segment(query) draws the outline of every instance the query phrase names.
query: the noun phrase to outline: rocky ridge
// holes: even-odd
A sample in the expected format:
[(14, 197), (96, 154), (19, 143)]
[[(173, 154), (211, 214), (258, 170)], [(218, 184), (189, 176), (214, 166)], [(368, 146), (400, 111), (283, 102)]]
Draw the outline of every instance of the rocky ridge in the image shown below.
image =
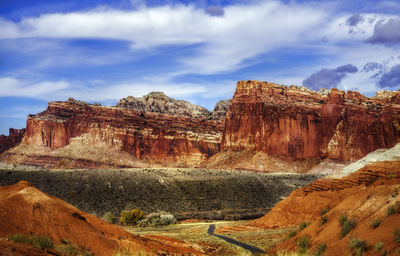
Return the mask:
[(10, 128), (9, 131), (9, 135), (7, 136), (2, 134), (1, 136), (0, 134), (0, 154), (9, 149), (15, 146), (21, 142), (25, 132), (25, 128), (23, 129), (16, 129)]
[(351, 91), (346, 92), (335, 89), (322, 92), (312, 91), (304, 87), (290, 86), (289, 87), (260, 81), (240, 81), (237, 85), (236, 91), (226, 116), (225, 127), (221, 145), (222, 150), (231, 150), (235, 151), (248, 150), (261, 151), (273, 155), (290, 159), (297, 159), (326, 158), (338, 160), (349, 160), (354, 161), (379, 148), (390, 148), (400, 141), (400, 91), (394, 92), (380, 92), (376, 97), (370, 98), (364, 96), (357, 92)]

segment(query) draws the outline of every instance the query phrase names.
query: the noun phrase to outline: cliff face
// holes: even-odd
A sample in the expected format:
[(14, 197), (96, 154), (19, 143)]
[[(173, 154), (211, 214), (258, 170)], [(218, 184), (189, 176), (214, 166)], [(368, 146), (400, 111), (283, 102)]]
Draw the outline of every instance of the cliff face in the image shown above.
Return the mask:
[(238, 85), (231, 104), (226, 116), (225, 128), (222, 140), (222, 149), (237, 151), (249, 149), (291, 159), (326, 158), (341, 160), (356, 160), (377, 149), (391, 147), (400, 141), (400, 92), (379, 92), (375, 98), (368, 98), (356, 92), (345, 92), (335, 89), (319, 92), (311, 91), (304, 87), (292, 86), (288, 87), (260, 81), (240, 81)]
[(53, 149), (57, 149), (65, 147), (82, 147), (89, 146), (105, 148), (129, 152), (138, 159), (167, 163), (195, 164), (208, 157), (220, 150), (220, 142), (223, 129), (223, 121), (198, 118), (187, 115), (178, 115), (162, 114), (154, 112), (146, 112), (133, 109), (97, 106), (73, 100), (63, 102), (50, 102), (47, 109), (41, 113), (28, 117), (26, 132), (23, 143), (29, 145), (38, 145)]
[(20, 143), (22, 139), (25, 132), (25, 129), (16, 129), (10, 128), (9, 131), (9, 136), (4, 135), (0, 135), (0, 154), (9, 149)]

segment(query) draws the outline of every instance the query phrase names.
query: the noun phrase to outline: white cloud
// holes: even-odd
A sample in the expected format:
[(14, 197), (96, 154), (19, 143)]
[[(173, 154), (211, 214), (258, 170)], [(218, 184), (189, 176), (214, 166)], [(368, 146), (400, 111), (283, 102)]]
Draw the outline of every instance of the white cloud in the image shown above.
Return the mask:
[(191, 56), (184, 57), (180, 61), (184, 66), (180, 73), (187, 73), (210, 74), (233, 70), (242, 66), (245, 60), (280, 47), (306, 40), (327, 16), (326, 12), (306, 5), (290, 4), (286, 5), (276, 1), (264, 1), (245, 5), (232, 5), (224, 8), (224, 16), (210, 16), (203, 10), (190, 5), (171, 5), (152, 7), (142, 6), (135, 10), (125, 11), (103, 8), (83, 12), (45, 14), (38, 17), (25, 18), (17, 23), (5, 20), (0, 20), (1, 38), (6, 39), (29, 38), (91, 38), (124, 40), (130, 42), (135, 50), (151, 49), (163, 45), (184, 45), (199, 44), (197, 51)]

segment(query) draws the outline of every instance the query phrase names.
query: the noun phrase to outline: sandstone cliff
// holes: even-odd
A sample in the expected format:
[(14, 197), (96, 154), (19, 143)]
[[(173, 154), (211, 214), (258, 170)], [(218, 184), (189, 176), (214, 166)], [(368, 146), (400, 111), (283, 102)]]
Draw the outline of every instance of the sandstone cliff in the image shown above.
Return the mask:
[(25, 132), (25, 129), (16, 129), (10, 128), (9, 130), (9, 134), (8, 136), (4, 135), (0, 135), (0, 154), (9, 149), (15, 146), (20, 143), (22, 139)]
[(237, 88), (226, 116), (225, 127), (221, 146), (223, 150), (231, 150), (235, 151), (248, 150), (260, 151), (277, 156), (292, 159), (327, 158), (341, 160), (356, 160), (377, 149), (391, 147), (400, 141), (400, 91), (394, 92), (379, 92), (375, 98), (368, 98), (356, 92), (345, 92), (335, 89), (329, 91), (315, 92), (303, 87), (292, 86), (288, 87), (266, 82), (254, 81), (242, 81), (237, 83)]
[[(209, 118), (196, 117), (198, 112), (195, 110), (183, 113), (178, 111), (175, 115), (150, 111), (146, 112), (134, 109), (113, 107), (105, 107), (89, 104), (71, 99), (65, 102), (50, 102), (47, 109), (43, 112), (36, 115), (30, 115), (27, 120), (26, 132), (21, 146), (4, 154), (2, 158), (9, 162), (18, 163), (27, 163), (42, 165), (42, 161), (50, 163), (50, 167), (55, 167), (61, 160), (65, 161), (65, 157), (93, 161), (93, 152), (85, 154), (85, 150), (79, 150), (82, 154), (78, 156), (74, 153), (75, 149), (86, 149), (95, 148), (98, 153), (102, 151), (127, 152), (137, 159), (147, 162), (158, 163), (165, 166), (169, 164), (186, 166), (196, 164), (220, 150), (220, 142), (223, 129), (223, 120), (213, 120)], [(109, 167), (136, 167), (137, 163), (130, 164), (124, 163), (117, 165), (111, 162)], [(87, 163), (83, 167), (95, 168), (105, 166), (92, 163)], [(47, 159), (43, 160), (38, 155), (32, 159), (31, 155), (39, 154)], [(78, 163), (73, 166), (73, 168), (80, 167)], [(161, 106), (156, 104), (149, 104), (153, 106)]]

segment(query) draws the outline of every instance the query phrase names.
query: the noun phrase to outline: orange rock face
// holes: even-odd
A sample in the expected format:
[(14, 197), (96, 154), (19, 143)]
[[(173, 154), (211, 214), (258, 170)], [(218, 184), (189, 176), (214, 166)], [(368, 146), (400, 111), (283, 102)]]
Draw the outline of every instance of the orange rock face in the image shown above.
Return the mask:
[(20, 143), (22, 139), (25, 132), (25, 129), (16, 129), (10, 128), (9, 131), (9, 136), (4, 135), (0, 135), (0, 154), (5, 151), (11, 148)]
[(329, 93), (311, 91), (304, 87), (292, 86), (288, 87), (260, 81), (240, 81), (238, 85), (226, 117), (224, 134), (222, 140), (222, 149), (238, 151), (245, 149), (249, 149), (291, 159), (326, 158), (341, 160), (356, 160), (377, 149), (391, 147), (400, 141), (400, 92), (382, 93), (373, 98), (368, 98), (356, 92), (344, 92), (333, 88)]
[(155, 113), (123, 108), (97, 106), (75, 101), (68, 101), (64, 102), (50, 102), (46, 111), (36, 115), (28, 117), (26, 132), (23, 143), (30, 145), (39, 145), (54, 149), (62, 148), (68, 145), (101, 147), (116, 150), (127, 151), (137, 158), (145, 160), (189, 164), (197, 163), (214, 154), (220, 150), (220, 142), (223, 129), (223, 121)]

